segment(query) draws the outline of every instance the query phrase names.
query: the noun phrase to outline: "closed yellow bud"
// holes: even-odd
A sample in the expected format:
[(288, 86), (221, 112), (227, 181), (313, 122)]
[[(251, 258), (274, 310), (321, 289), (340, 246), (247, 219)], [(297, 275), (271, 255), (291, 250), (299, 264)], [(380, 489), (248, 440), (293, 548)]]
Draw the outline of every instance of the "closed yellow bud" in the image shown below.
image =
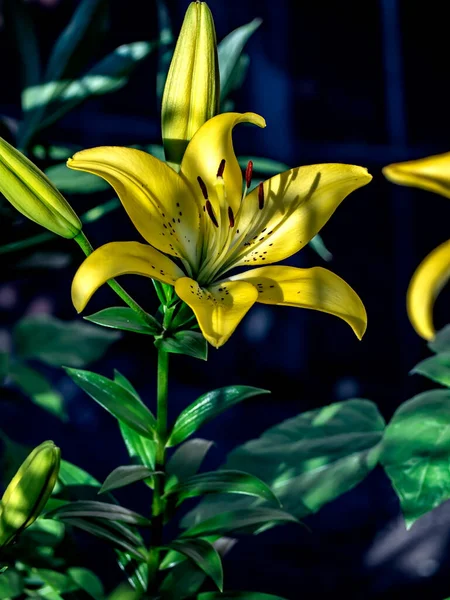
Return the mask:
[(20, 152), (0, 137), (0, 191), (14, 207), (32, 221), (65, 238), (73, 238), (81, 231), (82, 225), (78, 217), (62, 195), (42, 171)]
[(45, 441), (31, 452), (21, 466), (9, 484), (0, 502), (0, 547), (9, 543), (22, 531), (33, 523), (41, 513), (54, 488), (59, 473), (60, 461), (60, 449), (51, 441)]
[(188, 142), (203, 124), (219, 112), (220, 84), (215, 27), (212, 15), (205, 2), (192, 2), (188, 7), (177, 42), (165, 85), (162, 103), (162, 135), (166, 158), (173, 168), (179, 165)]

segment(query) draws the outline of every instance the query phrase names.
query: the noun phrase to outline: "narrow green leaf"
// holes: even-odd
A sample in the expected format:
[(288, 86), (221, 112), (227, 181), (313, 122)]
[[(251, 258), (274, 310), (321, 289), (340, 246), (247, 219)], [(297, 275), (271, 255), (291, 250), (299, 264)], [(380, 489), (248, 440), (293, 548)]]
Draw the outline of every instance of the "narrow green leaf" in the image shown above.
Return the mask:
[(114, 382), (120, 385), (134, 396), (139, 400), (141, 401), (140, 395), (138, 393), (134, 387), (129, 380), (116, 369), (114, 369)]
[(317, 234), (310, 240), (309, 245), (324, 261), (329, 262), (333, 259), (333, 255), (327, 248), (324, 241), (320, 234)]
[(78, 587), (84, 591), (95, 600), (103, 600), (104, 596), (104, 590), (103, 585), (99, 578), (91, 571), (89, 569), (77, 567), (70, 567), (67, 571), (67, 573), (72, 580), (76, 583)]
[(253, 172), (258, 173), (265, 176), (270, 176), (277, 175), (286, 171), (290, 169), (288, 165), (282, 162), (263, 157), (256, 157), (240, 156), (238, 159), (239, 164), (243, 170), (246, 168), (249, 161), (252, 161), (253, 165)]
[(248, 54), (242, 53), (240, 56), (231, 73), (228, 80), (227, 91), (227, 99), (223, 98), (221, 102), (221, 112), (232, 112), (235, 107), (235, 101), (230, 97), (234, 91), (239, 90), (244, 85), (248, 72), (250, 64), (250, 58)]
[(86, 172), (72, 170), (68, 168), (65, 162), (46, 168), (45, 173), (47, 176), (62, 193), (73, 194), (91, 194), (109, 189), (109, 184), (101, 178)]
[(165, 0), (156, 0), (157, 17), (159, 37), (158, 52), (158, 62), (156, 88), (158, 103), (160, 105), (163, 94), (165, 82), (173, 52), (175, 39), (173, 34), (168, 6)]
[(220, 556), (212, 544), (204, 540), (193, 538), (194, 539), (185, 538), (181, 540), (176, 540), (164, 547), (174, 550), (186, 556), (191, 560), (211, 578), (221, 592), (223, 589), (223, 573), (222, 562)]
[(102, 357), (110, 345), (121, 337), (118, 332), (105, 330), (80, 321), (69, 322), (60, 320), (48, 315), (39, 315), (24, 318), (14, 327), (13, 338), (17, 353), (21, 358), (36, 359), (41, 361), (50, 366), (56, 366), (67, 365), (73, 367), (81, 367)]
[(179, 447), (169, 459), (166, 466), (166, 471), (168, 475), (174, 478), (174, 481), (183, 481), (196, 474), (200, 467), (207, 453), (214, 443), (211, 441), (199, 438), (195, 438), (187, 441)]
[(116, 489), (127, 486), (133, 483), (150, 477), (156, 473), (143, 465), (131, 465), (129, 466), (122, 466), (118, 467), (111, 472), (105, 480), (101, 488), (98, 493), (101, 494)]
[(31, 399), (33, 403), (49, 412), (64, 421), (67, 421), (67, 414), (65, 409), (63, 396), (56, 390), (52, 386), (50, 382), (44, 375), (25, 364), (20, 362), (14, 362), (11, 366), (9, 375), (11, 379), (20, 390)]
[(278, 499), (264, 482), (256, 477), (247, 473), (235, 470), (218, 470), (192, 476), (186, 480), (178, 483), (167, 492), (167, 496), (176, 496), (177, 504), (179, 504), (188, 498), (209, 494), (240, 494), (252, 496), (263, 499), (279, 505)]
[(160, 323), (149, 314), (147, 323), (137, 315), (135, 311), (128, 307), (110, 307), (102, 310), (94, 314), (84, 317), (87, 320), (96, 324), (106, 327), (150, 335), (159, 334), (162, 330)]
[(145, 466), (152, 470), (155, 470), (157, 445), (155, 441), (142, 436), (133, 429), (132, 429), (120, 421), (119, 425), (122, 436), (130, 458), (135, 459)]
[(164, 600), (183, 600), (187, 598), (191, 599), (200, 589), (206, 579), (204, 571), (191, 561), (185, 560), (171, 569), (160, 586), (159, 591)]
[(218, 45), (218, 53), (220, 76), (221, 100), (225, 98), (229, 91), (230, 81), (231, 75), (247, 41), (262, 23), (262, 19), (254, 19), (245, 25), (239, 27), (226, 36)]
[(64, 520), (66, 524), (76, 527), (110, 543), (116, 548), (120, 550), (128, 553), (139, 561), (146, 560), (145, 548), (140, 547), (140, 539), (136, 536), (127, 528), (119, 523), (115, 523), (102, 520), (98, 520), (92, 519), (88, 520), (74, 517), (69, 517)]
[(172, 446), (179, 444), (205, 424), (235, 404), (257, 395), (271, 393), (266, 390), (247, 386), (229, 386), (206, 393), (199, 398), (182, 412), (177, 419), (174, 425), (170, 436), (167, 445)]
[(4, 572), (0, 573), (0, 598), (3, 599), (15, 598), (21, 595), (24, 588), (24, 584), (22, 576), (13, 568), (9, 568)]
[(116, 550), (117, 559), (120, 567), (126, 576), (133, 589), (142, 594), (147, 591), (148, 585), (148, 567), (146, 563), (138, 560), (127, 552)]
[(214, 592), (205, 592), (197, 595), (197, 600), (286, 600), (285, 598), (277, 595), (268, 594), (259, 592), (239, 591), (229, 591), (218, 594), (220, 593)]
[(417, 395), (401, 405), (386, 428), (381, 459), (383, 465), (399, 498), (403, 514), (408, 528), (420, 517), (450, 498), (450, 479), (448, 475), (450, 464), (450, 390), (434, 390)]
[[(353, 399), (300, 414), (269, 429), (258, 438), (250, 441), (234, 450), (229, 454), (224, 468), (244, 470), (265, 481), (281, 501), (283, 508), (300, 519), (318, 510), (327, 503), (349, 490), (363, 480), (376, 465), (379, 458), (384, 428), (384, 422), (375, 404), (367, 400)], [(188, 526), (225, 511), (247, 508), (261, 502), (252, 499), (229, 495), (228, 497), (212, 496), (206, 498), (183, 519), (183, 526)]]
[(64, 369), (74, 382), (106, 410), (120, 421), (124, 423), (141, 435), (150, 439), (154, 439), (156, 428), (156, 422), (155, 418), (148, 408), (139, 400), (124, 388), (118, 384), (105, 377), (89, 371), (66, 368)]
[(437, 353), (446, 352), (450, 352), (450, 325), (446, 325), (445, 327), (438, 332), (433, 340), (428, 343), (428, 347), (434, 352)]
[(148, 526), (152, 523), (146, 518), (137, 513), (117, 504), (112, 504), (95, 501), (75, 501), (70, 502), (59, 508), (47, 513), (47, 517), (55, 518), (63, 520), (74, 518), (98, 518), (121, 522), (136, 526)]
[(4, 380), (7, 375), (9, 371), (9, 353), (5, 351), (0, 351), (0, 385), (2, 385)]
[(420, 374), (438, 383), (447, 387), (450, 387), (450, 351), (448, 352), (443, 352), (428, 358), (422, 361), (413, 368), (410, 373), (413, 374)]
[(25, 540), (27, 544), (31, 547), (45, 546), (48, 547), (54, 547), (61, 543), (64, 537), (65, 531), (64, 523), (51, 519), (40, 517), (29, 527), (21, 533), (21, 540)]
[(65, 460), (61, 460), (58, 480), (65, 486), (83, 486), (100, 487), (100, 482), (87, 472), (79, 467)]
[(172, 320), (170, 327), (170, 331), (175, 331), (182, 328), (186, 329), (186, 324), (196, 322), (195, 316), (191, 308), (185, 303), (181, 301), (179, 308), (177, 312)]
[(254, 532), (266, 527), (268, 524), (299, 523), (297, 519), (292, 515), (279, 509), (256, 507), (251, 508), (241, 509), (221, 513), (203, 521), (195, 524), (184, 532), (181, 537), (202, 537), (212, 535), (224, 535), (234, 532)]
[(164, 350), (169, 353), (183, 354), (207, 361), (208, 351), (208, 345), (206, 340), (200, 332), (187, 330), (172, 333), (170, 336), (156, 340), (155, 343), (156, 347)]
[[(45, 584), (46, 588), (48, 586), (54, 592), (59, 595), (74, 592), (78, 586), (71, 579), (68, 575), (51, 569), (39, 568), (33, 570), (33, 575), (39, 579), (40, 579), (41, 584)], [(46, 597), (47, 595), (41, 591), (41, 594)]]

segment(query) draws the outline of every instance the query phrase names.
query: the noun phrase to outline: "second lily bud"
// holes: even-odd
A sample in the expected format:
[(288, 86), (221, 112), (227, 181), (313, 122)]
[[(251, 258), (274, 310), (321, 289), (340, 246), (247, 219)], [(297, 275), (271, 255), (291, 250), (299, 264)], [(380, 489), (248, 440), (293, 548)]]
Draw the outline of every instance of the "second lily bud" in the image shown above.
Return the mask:
[(220, 81), (215, 28), (212, 14), (205, 2), (192, 2), (188, 7), (178, 39), (166, 81), (162, 104), (162, 135), (166, 159), (173, 168), (177, 168), (181, 161), (188, 142), (203, 124), (218, 113), (220, 96)]

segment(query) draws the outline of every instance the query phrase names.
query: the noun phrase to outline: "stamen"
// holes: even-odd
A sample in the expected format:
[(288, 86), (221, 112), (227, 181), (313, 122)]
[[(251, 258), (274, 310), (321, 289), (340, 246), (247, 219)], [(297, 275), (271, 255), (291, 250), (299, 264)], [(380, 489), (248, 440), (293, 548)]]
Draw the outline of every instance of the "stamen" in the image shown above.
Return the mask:
[(246, 186), (248, 190), (251, 184), (253, 171), (253, 162), (251, 161), (249, 161), (246, 168), (245, 176)]
[(214, 214), (213, 208), (210, 201), (208, 199), (206, 202), (206, 210), (211, 220), (216, 227), (218, 227), (218, 223), (216, 218)]
[(235, 221), (233, 211), (231, 207), (228, 207), (228, 215), (231, 229), (232, 228), (234, 227)]
[(204, 182), (200, 176), (198, 176), (197, 179), (199, 185), (205, 200), (208, 200), (208, 195), (207, 188)]
[(224, 159), (222, 159), (219, 166), (217, 173), (217, 177), (222, 177), (223, 175), (226, 163), (226, 160)]
[(262, 210), (264, 206), (264, 188), (263, 183), (260, 183), (258, 187), (258, 197), (259, 209)]

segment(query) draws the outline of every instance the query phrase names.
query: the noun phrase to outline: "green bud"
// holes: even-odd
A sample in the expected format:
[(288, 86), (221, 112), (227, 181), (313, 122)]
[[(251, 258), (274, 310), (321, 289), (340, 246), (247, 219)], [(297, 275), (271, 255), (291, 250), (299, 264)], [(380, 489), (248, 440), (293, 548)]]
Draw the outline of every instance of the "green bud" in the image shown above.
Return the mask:
[(41, 171), (27, 158), (20, 152), (0, 137), (0, 191), (13, 206), (26, 217), (56, 234), (69, 239), (73, 238), (81, 231), (82, 225), (78, 217), (69, 204), (45, 174)]
[(205, 2), (191, 2), (187, 10), (177, 42), (165, 85), (162, 103), (162, 136), (167, 161), (173, 166), (180, 164), (188, 142), (203, 124), (219, 112), (220, 82), (215, 28), (212, 14)]
[(52, 492), (58, 477), (60, 464), (60, 449), (51, 441), (45, 441), (31, 452), (21, 466), (9, 484), (0, 502), (0, 547), (9, 543), (22, 531), (33, 523), (41, 513)]

